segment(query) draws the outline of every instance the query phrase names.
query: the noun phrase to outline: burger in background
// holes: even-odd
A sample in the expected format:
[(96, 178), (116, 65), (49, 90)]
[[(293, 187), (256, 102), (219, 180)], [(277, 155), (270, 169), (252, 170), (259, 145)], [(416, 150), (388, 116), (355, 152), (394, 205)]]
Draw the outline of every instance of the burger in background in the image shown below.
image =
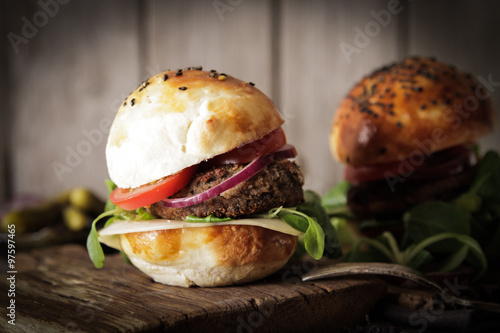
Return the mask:
[(345, 165), (345, 179), (323, 197), (323, 203), (337, 228), (344, 244), (351, 243), (352, 247), (345, 260), (353, 261), (390, 261), (429, 271), (452, 271), (464, 263), (478, 267), (481, 275), (486, 271), (487, 263), (485, 253), (497, 256), (500, 252), (500, 158), (496, 152), (480, 153), (477, 140), (494, 129), (495, 118), (488, 92), (473, 77), (435, 59), (415, 57), (378, 69), (355, 85), (340, 104), (332, 124), (329, 141), (333, 156)]
[[(330, 225), (319, 196), (302, 190), (304, 181), (301, 169), (293, 160), (297, 153), (292, 145), (288, 144), (282, 127), (283, 120), (271, 100), (252, 84), (215, 71), (204, 71), (200, 68), (163, 72), (143, 82), (121, 105), (111, 127), (106, 149), (107, 165), (111, 180), (107, 182), (110, 192), (105, 212), (94, 221), (87, 243), (90, 258), (98, 269), (103, 266), (104, 255), (100, 242), (125, 253), (133, 265), (160, 283), (179, 286), (219, 286), (244, 283), (263, 278), (282, 268), (297, 248), (297, 244), (315, 259), (320, 259), (324, 253), (331, 257), (340, 255), (335, 229)], [(103, 218), (109, 218), (104, 227), (97, 232), (96, 223)]]

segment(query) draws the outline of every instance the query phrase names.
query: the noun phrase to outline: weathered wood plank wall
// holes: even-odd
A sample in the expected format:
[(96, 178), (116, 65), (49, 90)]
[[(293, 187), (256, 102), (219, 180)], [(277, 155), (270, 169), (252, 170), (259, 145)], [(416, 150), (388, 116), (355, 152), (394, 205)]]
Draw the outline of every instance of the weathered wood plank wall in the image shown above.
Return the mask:
[[(355, 1), (244, 0), (136, 1), (111, 1), (25, 0), (1, 5), (1, 31), (5, 38), (0, 51), (0, 96), (2, 100), (0, 138), (0, 202), (12, 194), (28, 192), (48, 196), (73, 186), (85, 185), (105, 196), (103, 181), (107, 176), (104, 153), (105, 141), (110, 122), (121, 100), (144, 79), (164, 69), (201, 65), (208, 69), (217, 69), (254, 83), (274, 100), (286, 120), (285, 128), (289, 141), (297, 146), (306, 176), (306, 187), (322, 193), (341, 178), (343, 167), (330, 157), (327, 139), (331, 120), (341, 98), (356, 81), (375, 68), (410, 55), (434, 56), (489, 80), (494, 91), (492, 95), (496, 107), (500, 109), (500, 40), (499, 3), (495, 1), (401, 1), (391, 0)], [(500, 136), (496, 133), (484, 139), (483, 143), (487, 148), (500, 147)]]

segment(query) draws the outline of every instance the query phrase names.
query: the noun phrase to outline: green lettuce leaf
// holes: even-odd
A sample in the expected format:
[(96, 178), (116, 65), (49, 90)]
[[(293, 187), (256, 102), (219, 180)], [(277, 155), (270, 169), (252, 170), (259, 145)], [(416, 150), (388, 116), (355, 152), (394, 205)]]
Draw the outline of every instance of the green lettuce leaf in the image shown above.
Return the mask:
[(211, 215), (204, 217), (199, 217), (192, 215), (188, 215), (185, 220), (187, 222), (203, 222), (207, 223), (214, 222), (218, 222), (231, 221), (231, 218), (219, 218), (212, 215)]

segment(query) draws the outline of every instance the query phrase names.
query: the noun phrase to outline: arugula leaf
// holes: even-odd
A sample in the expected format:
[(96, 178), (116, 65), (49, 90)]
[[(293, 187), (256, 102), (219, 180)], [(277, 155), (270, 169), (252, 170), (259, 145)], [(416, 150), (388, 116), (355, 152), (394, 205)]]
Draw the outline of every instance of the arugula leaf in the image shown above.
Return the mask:
[[(106, 179), (105, 182), (109, 195), (116, 187), (117, 189), (117, 186), (113, 181)], [(114, 209), (118, 208), (117, 207), (114, 203), (111, 202), (108, 194), (108, 198), (106, 202), (104, 210), (107, 211)]]
[[(279, 213), (278, 211), (278, 217), (285, 221), (285, 222), (293, 228), (304, 233), (306, 233), (310, 223), (308, 219), (303, 217), (304, 216), (297, 215), (290, 213), (283, 212)], [(280, 207), (279, 211), (283, 210)]]
[(344, 180), (340, 182), (331, 189), (321, 200), (321, 204), (329, 215), (353, 217), (347, 204), (347, 193), (351, 185), (350, 183)]
[(473, 213), (477, 211), (481, 208), (482, 204), (482, 198), (478, 195), (474, 193), (464, 193), (454, 201), (455, 206), (459, 209), (462, 213), (467, 214)]
[[(349, 253), (344, 257), (344, 261), (351, 262), (376, 261), (387, 261), (397, 263), (399, 263), (395, 255), (394, 254), (385, 243), (383, 238), (387, 237), (389, 233), (385, 233), (377, 239), (365, 238), (359, 238)], [(368, 251), (362, 251), (360, 247), (364, 244), (370, 245)]]
[[(323, 255), (325, 243), (325, 235), (322, 228), (318, 223), (316, 219), (307, 215), (306, 214), (292, 208), (288, 208), (278, 207), (280, 208), (271, 209), (269, 213), (280, 218), (292, 227), (300, 231), (305, 232), (304, 241), (304, 245), (307, 252), (312, 257), (317, 260), (321, 258)], [(307, 228), (303, 231), (306, 224)]]
[(330, 222), (334, 227), (337, 233), (338, 239), (339, 239), (339, 243), (345, 245), (352, 245), (356, 241), (358, 237), (357, 236), (351, 229), (348, 222), (345, 218), (337, 217), (332, 217), (331, 219), (330, 217)]
[(185, 220), (187, 222), (203, 222), (207, 223), (214, 222), (220, 222), (229, 221), (232, 219), (230, 218), (220, 218), (216, 217), (211, 214), (205, 217), (199, 217), (192, 215), (188, 215)]
[(318, 223), (314, 223), (315, 219), (314, 218), (309, 221), (309, 226), (306, 231), (304, 239), (304, 245), (306, 250), (313, 258), (317, 260), (321, 258), (325, 251), (325, 235), (323, 230)]
[(403, 219), (405, 227), (407, 239), (415, 243), (422, 241), (427, 238), (440, 233), (448, 232), (452, 232), (466, 235), (470, 235), (471, 231), (470, 221), (467, 216), (451, 204), (439, 201), (431, 201), (420, 204), (414, 207), (404, 215)]
[[(108, 197), (105, 207), (105, 211), (101, 214), (93, 221), (86, 243), (88, 253), (91, 260), (96, 268), (102, 268), (105, 258), (103, 249), (99, 241), (96, 225), (99, 221), (109, 216), (109, 218), (104, 226), (107, 226), (117, 220), (149, 220), (154, 218), (143, 208), (139, 208), (133, 211), (128, 211), (118, 207), (111, 202)], [(111, 180), (105, 180), (106, 185), (110, 194), (117, 186)]]
[(115, 215), (115, 210), (110, 210), (103, 213), (98, 216), (92, 223), (91, 229), (87, 238), (86, 244), (89, 256), (95, 267), (96, 268), (102, 268), (105, 258), (103, 250), (98, 238), (98, 234), (96, 228), (96, 223), (100, 220), (106, 217)]
[(104, 263), (105, 256), (102, 248), (98, 239), (97, 231), (96, 231), (94, 227), (89, 234), (87, 239), (86, 246), (88, 251), (89, 257), (93, 263), (95, 268), (102, 268)]
[[(368, 261), (387, 261), (411, 267), (418, 269), (429, 263), (435, 257), (427, 249), (441, 242), (455, 241), (459, 246), (459, 250), (455, 252), (454, 248), (449, 248), (448, 257), (441, 263), (436, 266), (438, 271), (445, 272), (454, 269), (459, 266), (462, 262), (467, 261), (480, 268), (477, 278), (483, 275), (487, 269), (487, 260), (479, 244), (471, 237), (454, 233), (442, 233), (426, 238), (419, 243), (413, 244), (403, 251), (398, 246), (393, 235), (389, 232), (385, 232), (378, 239), (360, 238), (356, 243), (353, 248), (344, 259), (346, 261), (366, 261), (366, 258), (375, 258), (374, 253), (378, 253), (378, 259)], [(371, 247), (363, 253), (360, 249), (363, 244), (367, 244)], [(384, 256), (380, 259), (380, 254)]]
[(147, 212), (143, 207), (140, 208), (136, 209), (135, 211), (136, 217), (135, 215), (134, 220), (151, 220), (155, 218)]
[(322, 199), (322, 205), (326, 207), (335, 207), (345, 205), (347, 204), (347, 200), (346, 196), (347, 192), (351, 186), (349, 182), (343, 180), (333, 187)]
[(478, 171), (474, 182), (469, 191), (469, 193), (478, 194), (482, 197), (488, 199), (492, 198), (498, 203), (500, 200), (500, 157), (498, 153), (493, 151), (488, 151), (484, 156), (480, 162)]
[(336, 229), (334, 227), (330, 222), (330, 218), (322, 205), (321, 197), (315, 192), (309, 190), (304, 192), (305, 202), (297, 206), (297, 210), (304, 213), (309, 216), (315, 218), (325, 234), (325, 247), (324, 251), (327, 257), (332, 258), (340, 257), (342, 253)]
[(421, 267), (423, 267), (432, 261), (434, 257), (429, 250), (423, 249), (412, 257), (408, 256), (408, 260), (407, 264), (408, 266), (413, 268), (418, 269)]
[[(499, 234), (500, 236), (500, 155), (496, 152), (492, 151), (488, 151), (480, 161), (477, 173), (473, 184), (468, 192), (464, 194), (455, 201), (460, 208), (469, 208), (473, 228), (472, 233), (473, 237), (477, 240), (485, 250), (493, 254), (500, 255)], [(470, 209), (470, 198), (476, 198), (478, 204)], [(469, 202), (469, 206), (465, 205)]]
[(441, 263), (435, 271), (438, 273), (440, 273), (452, 271), (457, 268), (461, 265), (461, 263), (465, 261), (469, 252), (469, 248), (466, 244), (462, 244), (459, 249), (459, 250), (447, 257), (444, 262)]

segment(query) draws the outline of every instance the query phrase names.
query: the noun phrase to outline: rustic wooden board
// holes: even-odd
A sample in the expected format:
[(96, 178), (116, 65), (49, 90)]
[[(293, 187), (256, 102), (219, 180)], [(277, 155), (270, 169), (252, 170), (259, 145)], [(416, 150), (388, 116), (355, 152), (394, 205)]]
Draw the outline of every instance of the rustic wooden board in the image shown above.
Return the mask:
[[(104, 268), (100, 270), (94, 269), (88, 258), (85, 248), (79, 245), (66, 245), (33, 251), (29, 254), (18, 254), (16, 260), (16, 326), (9, 325), (5, 320), (0, 321), (0, 331), (21, 332), (87, 331), (114, 332), (194, 331), (205, 332), (256, 332), (333, 331), (354, 325), (364, 319), (376, 302), (385, 292), (385, 283), (378, 279), (350, 278), (302, 283), (297, 275), (314, 266), (309, 262), (297, 262), (269, 278), (259, 282), (241, 286), (213, 288), (189, 288), (173, 287), (155, 283), (132, 266), (125, 263), (118, 254), (107, 256)], [(0, 279), (0, 293), (4, 299), (8, 288), (6, 276), (2, 275)], [(0, 317), (6, 318), (6, 307), (4, 303), (0, 308)]]

